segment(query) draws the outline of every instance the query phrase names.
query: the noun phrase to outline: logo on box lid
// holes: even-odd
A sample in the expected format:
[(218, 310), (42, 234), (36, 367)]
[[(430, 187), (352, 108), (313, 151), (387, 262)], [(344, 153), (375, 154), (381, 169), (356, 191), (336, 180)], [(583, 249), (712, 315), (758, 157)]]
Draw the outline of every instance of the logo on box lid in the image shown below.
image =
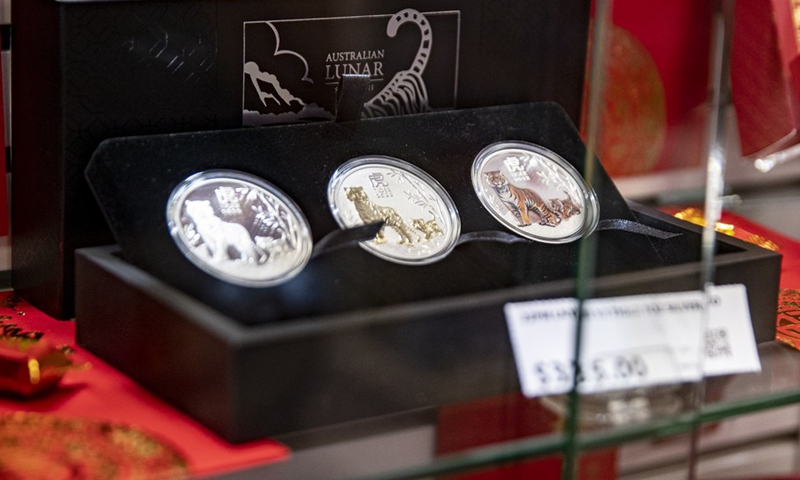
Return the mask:
[(256, 21), (244, 22), (243, 97), (243, 126), (252, 126), (312, 120), (330, 120), (334, 118), (337, 89), (342, 75), (349, 74), (369, 75), (371, 85), (362, 115), (366, 117), (416, 113), (456, 107), (460, 15), (459, 11), (421, 12), (406, 8), (392, 15), (385, 15)]

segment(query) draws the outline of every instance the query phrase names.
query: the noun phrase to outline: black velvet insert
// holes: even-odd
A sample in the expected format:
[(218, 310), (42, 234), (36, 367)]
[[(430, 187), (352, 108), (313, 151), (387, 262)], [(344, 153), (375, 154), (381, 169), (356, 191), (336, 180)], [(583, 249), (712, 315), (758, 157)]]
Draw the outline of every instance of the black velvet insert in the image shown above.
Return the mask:
[[(231, 285), (202, 272), (183, 256), (167, 232), (166, 201), (177, 184), (193, 173), (210, 169), (233, 169), (257, 175), (279, 187), (297, 203), (309, 221), (315, 243), (338, 228), (327, 206), (327, 181), (338, 166), (354, 157), (374, 154), (394, 157), (413, 163), (437, 179), (451, 195), (461, 215), (462, 235), (476, 232), (505, 230), (481, 205), (471, 185), (470, 170), (474, 158), (486, 145), (504, 140), (533, 142), (557, 152), (584, 174), (585, 147), (569, 118), (557, 104), (535, 103), (336, 123), (323, 123), (195, 133), (110, 139), (100, 144), (85, 173), (126, 260), (245, 324), (256, 324), (454, 296), (575, 277), (579, 242), (557, 245), (539, 243), (463, 242), (445, 259), (427, 266), (405, 266), (387, 262), (357, 247), (342, 248), (314, 257), (303, 271), (291, 281), (275, 287), (253, 288)], [(627, 231), (595, 231), (597, 276), (664, 266), (664, 241)], [(637, 220), (596, 159), (594, 185), (600, 204), (600, 219)]]

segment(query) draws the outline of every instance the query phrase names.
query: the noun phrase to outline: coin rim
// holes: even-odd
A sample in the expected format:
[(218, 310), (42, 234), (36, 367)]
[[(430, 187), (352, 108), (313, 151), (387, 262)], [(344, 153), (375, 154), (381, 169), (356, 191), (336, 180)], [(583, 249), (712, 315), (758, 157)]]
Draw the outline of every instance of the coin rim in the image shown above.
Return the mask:
[[(477, 154), (472, 165), (471, 178), (474, 190), (481, 204), (495, 219), (514, 232), (526, 238), (544, 243), (555, 244), (569, 243), (593, 232), (599, 223), (599, 203), (596, 193), (574, 166), (554, 151), (537, 144), (521, 141), (501, 141), (488, 145)], [(571, 234), (559, 237), (543, 237), (527, 231), (509, 221), (494, 209), (488, 199), (485, 192), (486, 187), (482, 184), (480, 178), (484, 165), (495, 154), (503, 150), (510, 150), (512, 149), (528, 150), (540, 155), (562, 167), (576, 182), (582, 191), (586, 208), (586, 213), (583, 217), (583, 223), (581, 227)]]
[(329, 180), (327, 193), (329, 206), (332, 215), (339, 226), (344, 229), (349, 228), (341, 219), (335, 193), (341, 188), (343, 180), (351, 171), (368, 165), (386, 166), (398, 168), (416, 177), (437, 193), (449, 213), (453, 225), (452, 232), (450, 232), (447, 246), (435, 254), (428, 257), (413, 259), (402, 259), (382, 251), (380, 247), (371, 245), (367, 241), (359, 242), (360, 247), (385, 260), (395, 263), (406, 265), (427, 265), (438, 261), (446, 257), (456, 247), (461, 231), (461, 224), (460, 215), (453, 199), (444, 187), (432, 176), (412, 163), (394, 157), (383, 155), (363, 155), (350, 159), (339, 166), (334, 172)]
[[(276, 186), (260, 177), (247, 173), (235, 170), (221, 169), (212, 169), (195, 173), (187, 177), (174, 188), (167, 202), (166, 211), (169, 232), (174, 242), (185, 257), (204, 272), (216, 278), (236, 285), (248, 287), (270, 287), (284, 283), (298, 275), (308, 263), (311, 257), (313, 244), (310, 226), (302, 211), (292, 199)], [(192, 186), (200, 181), (215, 180), (214, 179), (239, 181), (264, 190), (275, 197), (287, 207), (296, 218), (301, 231), (302, 250), (300, 260), (293, 267), (278, 275), (263, 279), (245, 279), (220, 271), (195, 254), (186, 244), (180, 222), (180, 208), (188, 195), (193, 191)]]

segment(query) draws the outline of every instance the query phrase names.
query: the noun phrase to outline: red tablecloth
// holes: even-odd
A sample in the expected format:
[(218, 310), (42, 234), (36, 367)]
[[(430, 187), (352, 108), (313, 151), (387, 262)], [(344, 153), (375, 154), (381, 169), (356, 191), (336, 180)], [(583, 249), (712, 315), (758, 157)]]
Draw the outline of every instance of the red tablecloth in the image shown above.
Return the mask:
[(87, 351), (75, 345), (75, 322), (54, 320), (21, 300), (13, 309), (6, 300), (13, 293), (0, 291), (0, 327), (8, 334), (18, 328), (17, 334), (36, 330), (44, 333), (42, 339), (56, 345), (70, 345), (76, 352), (70, 356), (76, 364), (91, 363), (91, 369), (66, 373), (59, 389), (49, 395), (31, 400), (25, 400), (0, 397), (0, 414), (20, 411), (52, 414), (67, 418), (82, 418), (130, 425), (163, 440), (185, 457), (190, 474), (199, 476), (287, 459), (290, 452), (286, 447), (272, 440), (267, 440), (240, 445), (232, 445), (222, 440), (195, 421), (154, 396), (140, 386)]

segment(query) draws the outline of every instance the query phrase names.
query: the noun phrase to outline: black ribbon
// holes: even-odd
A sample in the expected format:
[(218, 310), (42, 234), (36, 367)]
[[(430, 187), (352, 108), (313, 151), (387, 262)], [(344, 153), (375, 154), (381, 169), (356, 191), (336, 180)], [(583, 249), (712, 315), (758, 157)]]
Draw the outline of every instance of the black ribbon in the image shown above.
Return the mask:
[(384, 222), (379, 222), (352, 228), (337, 230), (331, 232), (314, 245), (312, 252), (311, 258), (326, 254), (339, 249), (354, 246), (361, 242), (370, 240), (374, 238), (383, 226)]
[[(617, 230), (631, 233), (644, 235), (664, 240), (676, 237), (682, 235), (681, 233), (675, 233), (657, 229), (634, 221), (623, 219), (607, 219), (599, 222), (595, 231), (600, 231)], [(462, 234), (458, 240), (457, 245), (464, 243), (476, 241), (491, 241), (509, 244), (518, 243), (537, 243), (533, 240), (530, 240), (510, 233), (499, 231), (481, 231)]]
[[(379, 222), (352, 228), (333, 231), (327, 235), (314, 246), (311, 259), (343, 248), (352, 247), (362, 242), (374, 239), (385, 223)], [(607, 219), (599, 222), (595, 231), (602, 231), (615, 230), (648, 236), (664, 240), (676, 237), (683, 234), (664, 231), (634, 221), (623, 219)], [(492, 230), (464, 233), (457, 240), (456, 245), (470, 242), (485, 241), (496, 242), (508, 244), (519, 243), (536, 243), (536, 242), (508, 232)]]
[(514, 234), (501, 231), (480, 231), (478, 232), (471, 232), (463, 234), (460, 236), (456, 243), (458, 245), (465, 243), (477, 241), (489, 241), (509, 244), (516, 243), (533, 243), (532, 241)]
[(683, 235), (680, 233), (676, 233), (660, 230), (634, 221), (623, 219), (606, 219), (599, 222), (596, 230), (600, 231), (607, 230), (619, 230), (637, 234), (641, 234), (660, 239), (668, 239)]
[(360, 74), (344, 74), (340, 80), (335, 108), (336, 122), (343, 122), (359, 120), (362, 108), (367, 98), (370, 86), (370, 75)]

